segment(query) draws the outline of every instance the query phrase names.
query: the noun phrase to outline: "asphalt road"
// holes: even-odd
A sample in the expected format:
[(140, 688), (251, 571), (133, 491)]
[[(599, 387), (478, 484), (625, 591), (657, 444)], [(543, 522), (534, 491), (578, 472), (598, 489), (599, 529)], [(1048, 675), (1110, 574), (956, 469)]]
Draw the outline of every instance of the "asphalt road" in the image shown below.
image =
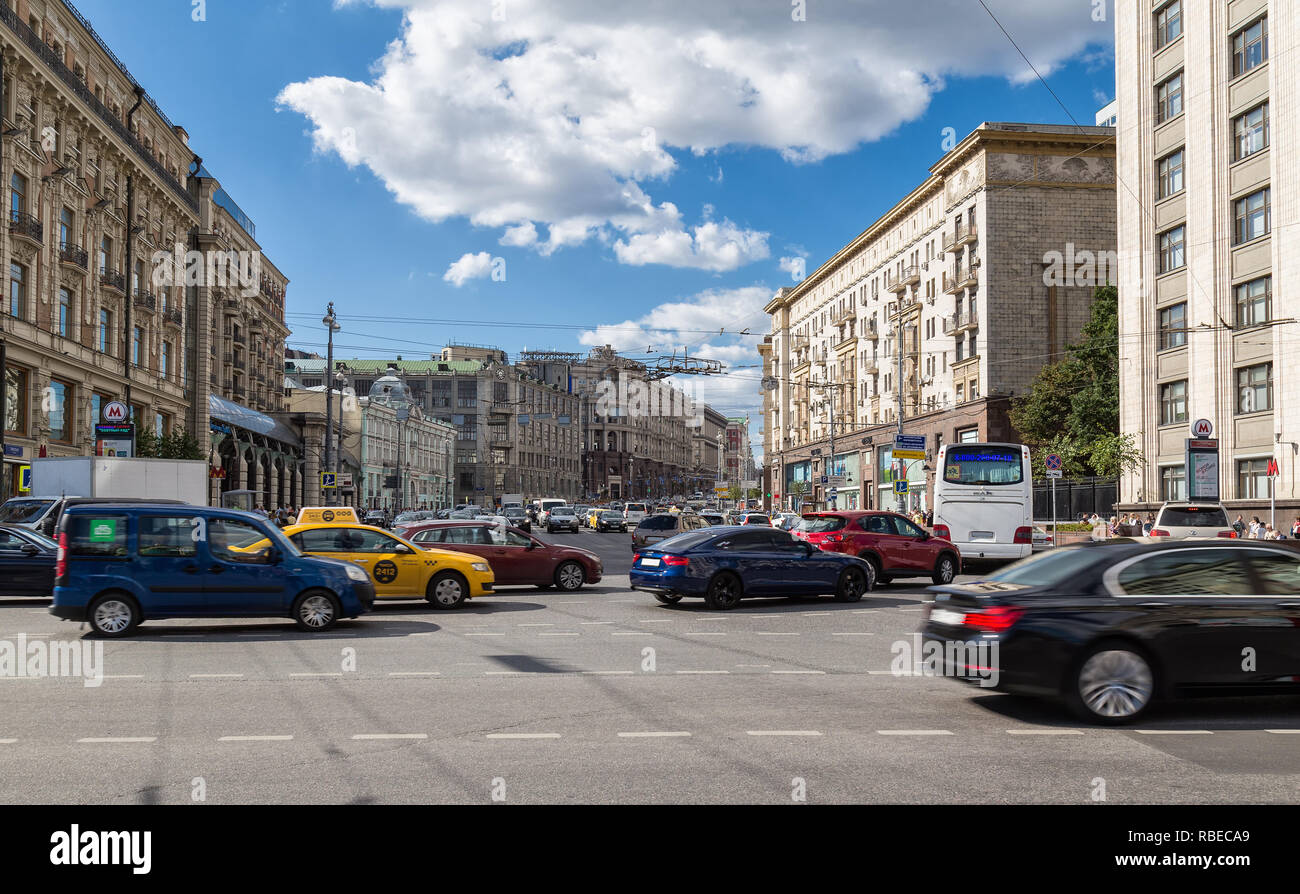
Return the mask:
[[(390, 603), (323, 636), (298, 633), (289, 621), (163, 621), (146, 624), (130, 639), (103, 643), (103, 685), (87, 688), (81, 679), (0, 677), (0, 800), (12, 803), (489, 803), (496, 798), (511, 803), (789, 803), (801, 794), (811, 803), (1091, 803), (1100, 791), (1110, 803), (1300, 802), (1300, 701), (1293, 699), (1195, 701), (1160, 708), (1135, 728), (1084, 728), (1058, 707), (991, 692), (890, 667), (918, 627), (928, 581), (897, 582), (854, 604), (760, 598), (726, 613), (710, 612), (696, 599), (669, 608), (626, 587), (630, 535), (583, 533), (552, 538), (595, 548), (606, 559), (607, 579), (575, 594), (519, 587), (448, 613), (417, 603)], [(0, 640), (83, 641), (84, 631), (50, 616), (44, 602), (0, 599)]]

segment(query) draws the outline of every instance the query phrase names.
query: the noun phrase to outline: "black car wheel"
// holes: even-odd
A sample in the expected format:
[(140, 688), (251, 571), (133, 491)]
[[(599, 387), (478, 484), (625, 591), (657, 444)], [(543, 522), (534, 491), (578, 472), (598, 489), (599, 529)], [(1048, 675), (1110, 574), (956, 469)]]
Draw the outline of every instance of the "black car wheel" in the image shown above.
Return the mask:
[(667, 605), (671, 605), (679, 603), (683, 597), (675, 594), (668, 594), (656, 593), (655, 598), (661, 603)]
[(706, 606), (711, 609), (722, 611), (733, 609), (738, 605), (742, 597), (742, 585), (740, 579), (728, 572), (723, 572), (715, 576), (710, 582), (705, 597)]
[(555, 580), (560, 589), (567, 591), (575, 591), (581, 588), (585, 581), (585, 573), (581, 564), (575, 561), (568, 561), (558, 567), (555, 573)]
[(941, 555), (936, 565), (932, 578), (934, 584), (939, 585), (946, 585), (951, 583), (955, 577), (956, 573), (956, 562), (950, 554), (945, 553)]
[(851, 567), (845, 569), (840, 576), (834, 596), (835, 600), (839, 602), (849, 603), (858, 602), (869, 589), (869, 582), (866, 574), (861, 568)]
[(332, 628), (337, 622), (341, 613), (338, 601), (331, 592), (317, 589), (306, 591), (298, 597), (293, 606), (292, 616), (299, 630), (310, 632), (320, 632)]
[(1133, 722), (1149, 709), (1155, 694), (1155, 673), (1146, 655), (1129, 642), (1110, 641), (1100, 643), (1089, 649), (1075, 669), (1067, 685), (1066, 700), (1077, 715), (1093, 723), (1111, 725)]
[(86, 617), (95, 633), (100, 636), (108, 638), (122, 637), (129, 634), (140, 622), (140, 611), (134, 599), (125, 593), (107, 593), (94, 600), (89, 607)]
[(890, 583), (891, 579), (883, 573), (880, 560), (875, 556), (871, 554), (864, 554), (859, 556), (871, 566), (871, 580), (872, 586), (884, 585)]
[(459, 573), (452, 571), (443, 571), (430, 580), (426, 593), (426, 600), (439, 609), (452, 609), (460, 607), (466, 599), (468, 594), (468, 583)]

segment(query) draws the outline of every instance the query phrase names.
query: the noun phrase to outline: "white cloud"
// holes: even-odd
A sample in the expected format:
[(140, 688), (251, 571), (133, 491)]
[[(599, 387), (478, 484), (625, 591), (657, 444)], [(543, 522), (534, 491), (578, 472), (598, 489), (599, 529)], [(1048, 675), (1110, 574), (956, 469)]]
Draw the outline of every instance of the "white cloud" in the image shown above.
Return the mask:
[(467, 253), (449, 266), (442, 279), (458, 287), (462, 286), (465, 282), (471, 279), (485, 278), (490, 275), (492, 266), (492, 257), (487, 251), (476, 253)]
[[(750, 0), (664, 0), (635, 4), (564, 0), (370, 0), (375, 5), (403, 10), (402, 28), (366, 82), (325, 75), (286, 86), (278, 101), (310, 119), (316, 149), (370, 169), (401, 202), (432, 222), (461, 216), (480, 226), (500, 229), (502, 243), (547, 253), (594, 238), (613, 246), (619, 260), (724, 270), (767, 257), (767, 236), (740, 223), (684, 222), (672, 204), (654, 201), (642, 188), (670, 177), (678, 164), (669, 149), (703, 155), (728, 147), (756, 147), (776, 152), (791, 162), (813, 162), (877, 139), (922, 114), (946, 77), (993, 75), (1021, 82), (1030, 73), (979, 4), (963, 0), (929, 0), (924, 16), (897, 0), (862, 0), (810, 5), (807, 22), (793, 22), (788, 4), (755, 4)], [(1090, 6), (1074, 0), (998, 0), (996, 13), (1044, 74), (1093, 47), (1112, 43), (1111, 25), (1091, 22)], [(931, 154), (939, 156), (942, 136), (936, 132)], [(528, 240), (541, 226), (549, 238)], [(505, 10), (504, 22), (492, 19), (497, 8)]]

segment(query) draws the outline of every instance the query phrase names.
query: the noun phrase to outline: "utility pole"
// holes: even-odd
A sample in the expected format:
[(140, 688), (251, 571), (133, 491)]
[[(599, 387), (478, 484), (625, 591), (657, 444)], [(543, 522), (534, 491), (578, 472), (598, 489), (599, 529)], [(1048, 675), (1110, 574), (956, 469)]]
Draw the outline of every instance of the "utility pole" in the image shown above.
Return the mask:
[[(897, 393), (897, 435), (901, 436), (903, 432), (903, 420), (904, 408), (903, 385), (905, 333), (905, 328), (901, 318), (897, 324), (899, 339), (898, 346), (897, 381), (896, 385)], [(895, 458), (896, 475), (895, 481), (906, 480), (906, 463), (902, 460)], [(904, 514), (906, 508), (904, 495), (899, 493), (896, 500), (897, 510), (900, 514)]]
[(328, 472), (332, 470), (331, 461), (331, 443), (333, 424), (332, 416), (333, 358), (333, 338), (334, 332), (341, 328), (337, 322), (333, 302), (329, 302), (326, 315), (322, 319), (322, 323), (326, 326), (328, 334), (327, 343), (327, 364), (323, 378), (323, 383), (325, 387), (326, 407), (326, 422), (324, 438), (324, 454), (320, 472)]

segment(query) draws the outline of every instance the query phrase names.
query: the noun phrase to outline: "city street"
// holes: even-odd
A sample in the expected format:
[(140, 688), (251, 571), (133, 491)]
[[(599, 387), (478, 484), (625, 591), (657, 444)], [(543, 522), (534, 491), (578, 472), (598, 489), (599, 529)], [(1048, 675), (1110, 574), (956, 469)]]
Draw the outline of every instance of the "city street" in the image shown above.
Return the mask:
[[(164, 621), (147, 624), (126, 640), (105, 642), (102, 686), (86, 687), (81, 679), (0, 678), (6, 709), (0, 721), (0, 771), (8, 803), (187, 803), (199, 797), (211, 803), (490, 803), (494, 796), (511, 803), (787, 803), (802, 790), (810, 803), (1089, 803), (1100, 789), (1109, 803), (1232, 803), (1290, 801), (1300, 782), (1300, 703), (1294, 699), (1216, 700), (1169, 704), (1136, 726), (1107, 729), (1081, 727), (1061, 708), (979, 690), (944, 679), (892, 673), (892, 647), (917, 631), (929, 581), (899, 581), (853, 604), (816, 600), (757, 599), (725, 613), (707, 611), (698, 599), (667, 607), (627, 587), (628, 537), (585, 532), (548, 538), (594, 548), (605, 558), (607, 578), (576, 593), (516, 587), (453, 612), (436, 612), (423, 603), (390, 603), (323, 636), (298, 633), (289, 621)], [(0, 600), (0, 639), (79, 639), (83, 632), (48, 615), (46, 601)]]

